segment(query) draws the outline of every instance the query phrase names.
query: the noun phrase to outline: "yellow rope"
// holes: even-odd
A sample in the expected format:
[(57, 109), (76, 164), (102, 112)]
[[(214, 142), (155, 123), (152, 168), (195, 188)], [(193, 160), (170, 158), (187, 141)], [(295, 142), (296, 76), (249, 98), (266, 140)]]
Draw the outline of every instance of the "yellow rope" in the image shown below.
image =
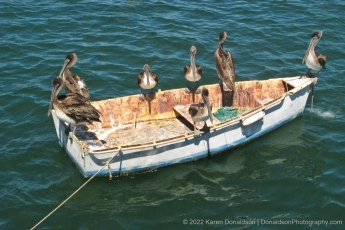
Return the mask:
[(45, 220), (51, 215), (64, 204), (71, 198), (79, 191), (89, 182), (105, 167), (108, 166), (111, 161), (120, 153), (121, 149), (121, 147), (120, 146), (118, 153), (114, 155), (111, 159), (107, 161), (101, 169), (100, 169), (90, 178), (81, 186), (73, 193), (59, 205), (52, 211), (47, 215), (33, 227), (30, 229), (32, 230), (34, 229)]

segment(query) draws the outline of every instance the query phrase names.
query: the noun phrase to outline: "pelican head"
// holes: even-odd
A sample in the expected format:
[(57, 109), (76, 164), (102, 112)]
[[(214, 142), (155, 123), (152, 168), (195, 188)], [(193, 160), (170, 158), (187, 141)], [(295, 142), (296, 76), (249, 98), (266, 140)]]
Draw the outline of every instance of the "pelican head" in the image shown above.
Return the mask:
[(308, 48), (302, 61), (302, 65), (305, 62), (308, 56), (310, 51), (313, 51), (316, 45), (321, 38), (322, 36), (322, 31), (318, 31), (320, 30), (316, 31), (312, 34), (310, 43)]
[(62, 78), (58, 76), (59, 77), (54, 78), (52, 82), (52, 92), (51, 96), (50, 103), (48, 111), (48, 118), (50, 115), (53, 104), (55, 95), (56, 97), (57, 95), (61, 89), (63, 84), (63, 80)]
[(320, 40), (322, 36), (322, 31), (318, 31), (320, 30), (316, 31), (312, 34), (312, 38), (316, 37), (319, 41)]
[(227, 35), (228, 34), (224, 31), (223, 31), (219, 33), (219, 43), (222, 44), (225, 42)]
[(149, 79), (150, 73), (150, 68), (148, 64), (145, 64), (143, 67), (144, 72), (147, 80), (147, 84), (149, 87), (150, 83)]
[(63, 66), (60, 72), (59, 77), (62, 77), (62, 74), (66, 68), (66, 67), (70, 68), (74, 66), (76, 64), (77, 60), (77, 55), (75, 53), (71, 53), (67, 55), (64, 62)]
[(190, 58), (192, 70), (194, 81), (195, 83), (196, 77), (196, 71), (195, 58), (197, 51), (195, 46), (192, 46), (190, 49)]
[(212, 112), (208, 97), (209, 96), (209, 92), (207, 88), (203, 87), (202, 90), (202, 94), (203, 100), (205, 104), (207, 107), (208, 112), (211, 123), (213, 123)]

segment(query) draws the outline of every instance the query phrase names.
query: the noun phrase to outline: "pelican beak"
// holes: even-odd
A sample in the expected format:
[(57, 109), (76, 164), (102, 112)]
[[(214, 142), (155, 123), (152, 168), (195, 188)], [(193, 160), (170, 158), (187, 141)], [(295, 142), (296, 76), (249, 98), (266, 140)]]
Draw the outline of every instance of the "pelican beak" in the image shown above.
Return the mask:
[(196, 77), (196, 73), (195, 58), (195, 54), (191, 52), (190, 57), (192, 71), (194, 80), (195, 83)]
[(64, 71), (67, 65), (70, 61), (70, 59), (66, 58), (64, 62), (63, 66), (59, 74), (59, 77), (62, 77)]
[(203, 98), (205, 103), (206, 103), (207, 108), (208, 110), (209, 118), (212, 124), (213, 124), (212, 110), (209, 102), (208, 96), (204, 95), (202, 95)]
[(149, 78), (150, 72), (148, 68), (145, 68), (145, 71), (147, 82), (148, 87), (150, 84)]
[(50, 102), (48, 113), (48, 118), (50, 116), (51, 110), (53, 106), (54, 97), (56, 93), (56, 87), (53, 86), (52, 88), (52, 92)]
[(317, 37), (313, 37), (311, 40), (308, 48), (302, 61), (302, 64), (305, 62), (308, 56), (311, 49), (311, 48), (315, 47), (316, 43), (317, 45), (318, 39)]

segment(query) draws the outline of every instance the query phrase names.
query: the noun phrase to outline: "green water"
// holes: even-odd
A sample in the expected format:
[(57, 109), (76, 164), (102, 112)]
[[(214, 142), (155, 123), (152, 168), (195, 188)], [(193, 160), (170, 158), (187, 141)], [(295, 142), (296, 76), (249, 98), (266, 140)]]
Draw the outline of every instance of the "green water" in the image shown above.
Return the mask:
[[(0, 109), (1, 113), (0, 182), (0, 229), (30, 229), (86, 181), (58, 143), (52, 119), (47, 114), (52, 79), (58, 75), (66, 55), (71, 52), (78, 54), (78, 61), (72, 71), (86, 80), (93, 101), (139, 93), (136, 76), (146, 62), (159, 77), (158, 88), (163, 90), (186, 87), (182, 69), (189, 61), (189, 50), (192, 44), (197, 47), (196, 62), (204, 68), (201, 84), (210, 84), (219, 82), (215, 68), (214, 55), (220, 30), (229, 33), (224, 48), (232, 53), (235, 61), (237, 81), (304, 75), (308, 69), (301, 62), (314, 30), (323, 30), (323, 35), (315, 50), (328, 57), (327, 69), (320, 70), (312, 111), (309, 99), (303, 116), (248, 144), (208, 159), (158, 169), (151, 172), (116, 178), (110, 181), (106, 178), (95, 178), (36, 229), (269, 229), (325, 229), (330, 227), (329, 221), (340, 220), (345, 224), (345, 174), (344, 73), (345, 1), (174, 1), (79, 1), (75, 4), (68, 1), (1, 1), (0, 8), (0, 58)], [(270, 220), (293, 221), (327, 220), (329, 225), (305, 224), (264, 224)], [(247, 224), (226, 224), (226, 220), (247, 221)], [(344, 225), (333, 225), (330, 229), (343, 229)], [(254, 226), (248, 223), (255, 220)]]

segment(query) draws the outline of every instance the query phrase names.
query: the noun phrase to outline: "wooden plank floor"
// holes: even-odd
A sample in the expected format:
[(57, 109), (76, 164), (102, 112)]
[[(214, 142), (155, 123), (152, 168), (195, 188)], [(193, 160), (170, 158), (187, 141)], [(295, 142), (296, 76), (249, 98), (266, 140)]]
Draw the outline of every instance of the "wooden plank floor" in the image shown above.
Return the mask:
[(171, 118), (169, 119), (165, 119), (149, 121), (137, 123), (135, 128), (131, 125), (118, 126), (110, 128), (103, 128), (99, 130), (93, 130), (95, 132), (90, 132), (91, 130), (86, 130), (86, 125), (84, 129), (82, 128), (77, 128), (75, 135), (76, 135), (79, 141), (85, 150), (98, 150), (103, 149), (114, 148), (119, 146), (138, 145), (161, 140), (172, 138), (176, 136), (182, 135), (192, 131), (191, 129), (177, 118)]

